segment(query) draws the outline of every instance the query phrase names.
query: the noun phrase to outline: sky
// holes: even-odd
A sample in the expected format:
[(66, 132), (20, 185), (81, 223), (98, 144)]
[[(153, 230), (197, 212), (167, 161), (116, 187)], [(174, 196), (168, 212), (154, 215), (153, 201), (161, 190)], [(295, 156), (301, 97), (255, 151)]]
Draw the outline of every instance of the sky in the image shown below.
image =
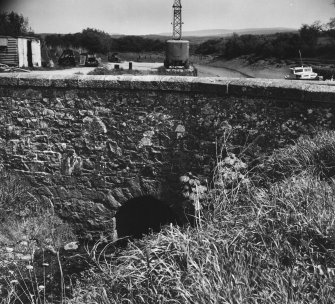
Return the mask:
[[(88, 27), (102, 30), (108, 33), (135, 35), (139, 35), (172, 32), (172, 7), (174, 0), (36, 0), (0, 0), (1, 9), (8, 11), (14, 11), (23, 15), (28, 18), (31, 27), (35, 33), (72, 33), (79, 32)], [(183, 12), (183, 31), (189, 31), (209, 29), (236, 29), (282, 27), (299, 29), (302, 24), (311, 24), (318, 19), (323, 23), (328, 22), (330, 18), (335, 17), (335, 7), (332, 0), (202, 0), (182, 0)]]

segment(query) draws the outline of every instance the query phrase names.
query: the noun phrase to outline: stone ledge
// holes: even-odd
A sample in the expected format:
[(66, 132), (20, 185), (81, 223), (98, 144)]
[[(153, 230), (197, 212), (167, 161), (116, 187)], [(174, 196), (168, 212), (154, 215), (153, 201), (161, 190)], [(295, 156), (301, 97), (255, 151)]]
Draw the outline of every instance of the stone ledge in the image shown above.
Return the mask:
[(76, 89), (96, 89), (119, 90), (160, 91), (212, 94), (219, 96), (236, 96), (291, 100), (309, 102), (320, 102), (335, 103), (335, 83), (329, 82), (318, 82), (316, 81), (304, 82), (284, 80), (223, 78), (217, 77), (209, 78), (205, 77), (173, 76), (157, 76), (153, 75), (145, 76), (138, 76), (124, 75), (118, 76), (104, 75), (100, 76), (92, 75), (55, 75), (27, 73), (15, 73), (11, 74), (0, 74), (0, 86), (5, 87), (53, 88)]

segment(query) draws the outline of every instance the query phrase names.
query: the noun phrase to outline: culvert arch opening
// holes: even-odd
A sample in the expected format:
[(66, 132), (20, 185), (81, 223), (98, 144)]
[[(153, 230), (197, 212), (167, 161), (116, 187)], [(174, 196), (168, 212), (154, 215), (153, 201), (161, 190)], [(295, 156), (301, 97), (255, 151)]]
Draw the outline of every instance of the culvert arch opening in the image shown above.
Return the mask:
[(115, 216), (116, 222), (116, 229), (118, 238), (130, 237), (133, 238), (140, 238), (151, 232), (159, 232), (164, 225), (173, 224), (179, 224), (178, 216), (174, 210), (165, 202), (152, 196), (142, 196), (133, 198), (124, 203), (119, 209)]

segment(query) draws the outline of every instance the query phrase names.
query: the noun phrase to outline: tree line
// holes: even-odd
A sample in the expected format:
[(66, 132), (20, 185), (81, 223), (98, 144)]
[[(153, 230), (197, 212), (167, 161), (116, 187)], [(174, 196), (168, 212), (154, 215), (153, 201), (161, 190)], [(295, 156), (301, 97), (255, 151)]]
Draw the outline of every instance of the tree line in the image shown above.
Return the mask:
[(46, 35), (44, 39), (47, 46), (54, 48), (56, 47), (71, 48), (71, 47), (78, 48), (83, 48), (91, 52), (100, 53), (105, 54), (109, 52), (126, 52), (124, 51), (133, 52), (160, 51), (164, 51), (165, 43), (157, 39), (151, 39), (138, 36), (123, 36), (118, 38), (114, 38), (109, 34), (99, 30), (91, 28), (87, 28), (80, 33), (60, 35), (62, 34), (56, 34)]
[(333, 18), (326, 24), (322, 24), (318, 21), (310, 25), (305, 24), (295, 33), (279, 33), (271, 35), (239, 35), (235, 33), (230, 38), (225, 38), (213, 39), (206, 41), (198, 46), (196, 53), (204, 55), (214, 54), (222, 56), (229, 59), (238, 57), (242, 55), (253, 55), (265, 58), (270, 57), (285, 58), (296, 57), (300, 49), (304, 55), (309, 57), (322, 56), (330, 58), (335, 58), (335, 18)]
[[(165, 43), (157, 39), (153, 39), (136, 36), (122, 36), (118, 38), (114, 38), (109, 34), (103, 31), (91, 28), (87, 28), (78, 33), (61, 35), (62, 34), (51, 34), (40, 37), (44, 41), (46, 46), (53, 48), (59, 47), (66, 48), (82, 48), (90, 52), (105, 54), (112, 51), (117, 52), (122, 52), (126, 51), (131, 52), (162, 51), (165, 49)], [(0, 11), (0, 35), (15, 36), (36, 36), (30, 27), (28, 19), (21, 14), (10, 12)]]
[(22, 14), (18, 14), (14, 12), (12, 12), (0, 11), (0, 35), (15, 36), (29, 35), (33, 35), (33, 32), (29, 25), (28, 19), (23, 16)]

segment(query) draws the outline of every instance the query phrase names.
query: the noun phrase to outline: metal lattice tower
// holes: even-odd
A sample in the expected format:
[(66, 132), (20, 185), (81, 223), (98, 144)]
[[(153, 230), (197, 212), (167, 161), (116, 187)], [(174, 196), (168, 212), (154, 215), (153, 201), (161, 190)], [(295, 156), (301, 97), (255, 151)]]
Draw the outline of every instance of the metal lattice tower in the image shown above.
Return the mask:
[(182, 9), (181, 0), (174, 0), (173, 11), (173, 39), (176, 40), (181, 40), (182, 36)]

